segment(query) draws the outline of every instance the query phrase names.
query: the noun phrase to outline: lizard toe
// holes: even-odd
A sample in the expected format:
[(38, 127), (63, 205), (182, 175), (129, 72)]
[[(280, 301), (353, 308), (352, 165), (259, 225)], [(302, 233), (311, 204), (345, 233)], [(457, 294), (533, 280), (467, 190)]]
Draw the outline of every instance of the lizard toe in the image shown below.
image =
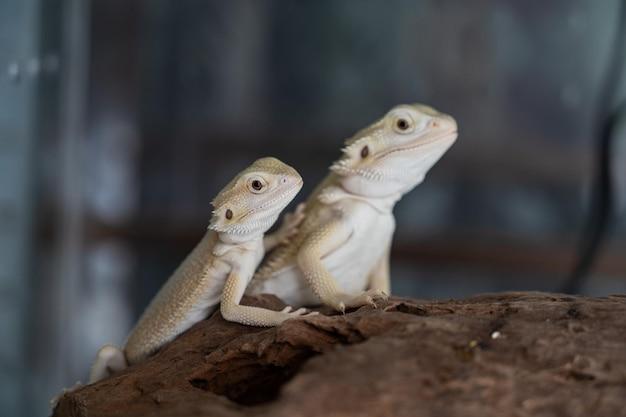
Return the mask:
[(345, 314), (346, 306), (344, 302), (339, 302), (335, 308), (338, 311), (343, 314)]
[(387, 301), (389, 297), (387, 293), (382, 290), (374, 289), (376, 290), (371, 290), (367, 291), (367, 294), (371, 296), (372, 298), (376, 300)]

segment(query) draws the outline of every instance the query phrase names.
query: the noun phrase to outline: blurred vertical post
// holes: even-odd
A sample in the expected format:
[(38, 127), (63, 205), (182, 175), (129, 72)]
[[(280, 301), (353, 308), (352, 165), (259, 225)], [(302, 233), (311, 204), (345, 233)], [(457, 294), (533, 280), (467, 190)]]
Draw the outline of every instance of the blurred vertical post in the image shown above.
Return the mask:
[(58, 381), (62, 383), (75, 373), (72, 367), (72, 350), (76, 338), (73, 325), (80, 301), (80, 285), (82, 258), (82, 224), (83, 220), (82, 169), (83, 150), (81, 146), (84, 141), (88, 59), (89, 45), (89, 2), (81, 0), (65, 0), (62, 22), (63, 31), (61, 40), (62, 56), (62, 66), (60, 90), (59, 171), (57, 198), (58, 228), (57, 242), (55, 246), (59, 251), (56, 257), (57, 271), (54, 275), (57, 281), (53, 288), (58, 317), (55, 321), (57, 328), (57, 369)]
[[(78, 313), (78, 309), (82, 256), (82, 199), (81, 184), (83, 159), (81, 145), (84, 139), (84, 114), (86, 105), (87, 63), (89, 40), (89, 2), (78, 0), (65, 0), (47, 1), (40, 0), (36, 18), (36, 34), (40, 41), (37, 93), (30, 110), (38, 120), (32, 124), (37, 140), (32, 171), (37, 179), (37, 210), (34, 214), (36, 241), (28, 263), (33, 273), (27, 298), (28, 336), (25, 346), (25, 358), (22, 363), (25, 373), (27, 388), (20, 408), (25, 415), (43, 415), (49, 412), (48, 402), (63, 386), (67, 386), (72, 373), (72, 348), (75, 344), (75, 317)], [(27, 31), (22, 27), (16, 37), (24, 36)]]
[(41, 0), (10, 0), (0, 2), (0, 260), (0, 352), (0, 408), (2, 414), (19, 417), (29, 415), (26, 405), (29, 399), (27, 384), (29, 360), (26, 341), (27, 323), (32, 282), (29, 278), (32, 269), (33, 239), (34, 176), (36, 169), (35, 149), (38, 132), (38, 119), (37, 106), (40, 89), (40, 75), (47, 69), (41, 51), (40, 24)]

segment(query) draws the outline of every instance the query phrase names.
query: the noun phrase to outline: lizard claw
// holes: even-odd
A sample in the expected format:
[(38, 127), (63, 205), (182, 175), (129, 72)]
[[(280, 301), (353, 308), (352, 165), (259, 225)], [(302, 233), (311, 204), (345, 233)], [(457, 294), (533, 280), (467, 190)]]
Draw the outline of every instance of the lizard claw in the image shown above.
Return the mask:
[(330, 305), (334, 309), (342, 314), (345, 314), (346, 307), (346, 303), (342, 301), (337, 300), (326, 304)]
[(370, 295), (373, 299), (374, 301), (379, 300), (385, 302), (389, 299), (389, 296), (385, 291), (377, 289), (374, 289), (366, 291), (366, 294)]
[(337, 307), (337, 310), (343, 314), (345, 314), (346, 307), (345, 303), (341, 302), (340, 302)]
[(388, 295), (382, 290), (369, 290), (355, 296), (346, 294), (341, 294), (337, 296), (337, 299), (325, 304), (331, 305), (336, 310), (345, 314), (346, 308), (355, 308), (368, 305), (378, 309), (377, 301), (385, 301), (388, 299)]
[(342, 314), (345, 314), (346, 306), (346, 300), (350, 297), (345, 294), (340, 293), (325, 299), (322, 299), (323, 304), (332, 307), (336, 311)]
[(304, 308), (300, 308), (294, 311), (291, 311), (293, 307), (289, 306), (284, 308), (281, 312), (287, 316), (286, 319), (296, 318), (303, 317), (308, 317), (318, 315), (319, 313), (315, 311), (309, 311), (308, 309)]
[(367, 298), (366, 298), (369, 302), (369, 304), (375, 308), (378, 308), (376, 301), (380, 301), (385, 302), (389, 299), (389, 296), (385, 291), (381, 290), (369, 290), (364, 294), (368, 294)]
[(309, 311), (308, 309), (304, 308), (299, 308), (299, 309), (291, 313), (292, 315), (296, 316), (307, 317), (314, 316), (319, 314), (319, 312), (315, 311)]

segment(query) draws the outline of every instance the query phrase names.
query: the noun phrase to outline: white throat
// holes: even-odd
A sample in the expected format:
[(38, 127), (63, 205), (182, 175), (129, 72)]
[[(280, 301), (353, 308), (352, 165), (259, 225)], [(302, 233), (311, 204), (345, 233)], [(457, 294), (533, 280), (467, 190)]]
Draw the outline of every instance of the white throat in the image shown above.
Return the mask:
[(400, 192), (385, 196), (377, 197), (363, 196), (351, 193), (339, 186), (333, 185), (323, 189), (318, 196), (319, 201), (325, 204), (332, 204), (341, 200), (350, 199), (364, 202), (371, 206), (378, 211), (383, 214), (391, 213), (396, 203), (403, 196)]
[(252, 234), (248, 235), (234, 234), (230, 234), (223, 232), (217, 233), (218, 239), (213, 248), (212, 253), (216, 256), (221, 256), (223, 255), (232, 249), (237, 248), (254, 251), (259, 245), (262, 245), (263, 234)]
[(218, 232), (218, 238), (220, 242), (225, 244), (236, 245), (246, 243), (250, 241), (254, 241), (263, 238), (263, 232), (257, 231), (244, 234), (238, 233)]

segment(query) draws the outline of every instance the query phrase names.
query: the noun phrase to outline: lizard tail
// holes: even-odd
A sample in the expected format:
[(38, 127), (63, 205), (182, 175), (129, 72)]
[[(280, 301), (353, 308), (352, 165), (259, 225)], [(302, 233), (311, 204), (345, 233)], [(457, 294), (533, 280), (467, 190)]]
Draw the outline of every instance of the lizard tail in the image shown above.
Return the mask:
[(89, 383), (94, 383), (110, 375), (111, 373), (125, 369), (128, 365), (123, 351), (116, 347), (111, 345), (104, 345), (98, 352), (95, 361), (91, 368), (89, 378)]

